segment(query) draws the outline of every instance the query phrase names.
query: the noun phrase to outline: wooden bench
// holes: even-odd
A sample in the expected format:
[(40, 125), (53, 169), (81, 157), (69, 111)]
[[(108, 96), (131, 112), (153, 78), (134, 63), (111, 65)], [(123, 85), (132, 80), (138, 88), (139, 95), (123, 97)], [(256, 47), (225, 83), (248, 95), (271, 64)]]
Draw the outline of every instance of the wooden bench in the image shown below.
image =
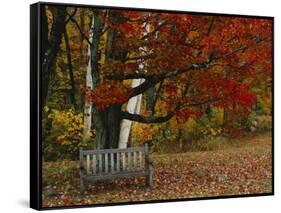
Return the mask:
[(146, 185), (152, 186), (152, 162), (149, 158), (149, 153), (148, 146), (146, 143), (145, 146), (139, 147), (135, 147), (123, 149), (114, 149), (92, 150), (84, 150), (80, 147), (80, 191), (82, 195), (85, 190), (85, 186), (87, 186), (88, 182), (97, 180), (112, 179), (126, 177), (135, 177), (146, 176)]

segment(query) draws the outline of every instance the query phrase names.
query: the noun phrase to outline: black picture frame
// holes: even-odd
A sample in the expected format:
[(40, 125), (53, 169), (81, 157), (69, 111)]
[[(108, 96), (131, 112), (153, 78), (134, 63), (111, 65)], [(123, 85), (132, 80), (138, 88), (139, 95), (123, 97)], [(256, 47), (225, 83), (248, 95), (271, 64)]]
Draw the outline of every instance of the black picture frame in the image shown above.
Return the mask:
[[(72, 208), (93, 207), (104, 206), (127, 205), (135, 204), (156, 203), (182, 201), (203, 200), (233, 198), (245, 197), (268, 196), (274, 195), (274, 115), (274, 17), (266, 16), (243, 15), (235, 14), (211, 13), (167, 10), (163, 10), (143, 8), (135, 8), (119, 7), (95, 5), (76, 4), (64, 3), (41, 2), (30, 5), (30, 207), (37, 210), (60, 209)], [(219, 196), (211, 197), (178, 199), (166, 200), (139, 201), (118, 203), (98, 204), (71, 206), (47, 207), (42, 207), (42, 143), (41, 139), (42, 135), (42, 126), (41, 122), (42, 118), (42, 78), (41, 74), (42, 54), (41, 48), (42, 48), (41, 40), (42, 36), (41, 31), (41, 16), (42, 6), (46, 5), (53, 6), (60, 6), (79, 7), (103, 9), (119, 9), (128, 10), (145, 11), (158, 12), (192, 14), (233, 17), (242, 17), (267, 19), (271, 20), (273, 28), (272, 31), (272, 70), (273, 68), (272, 77), (273, 81), (272, 82), (272, 192), (268, 193), (243, 195)]]

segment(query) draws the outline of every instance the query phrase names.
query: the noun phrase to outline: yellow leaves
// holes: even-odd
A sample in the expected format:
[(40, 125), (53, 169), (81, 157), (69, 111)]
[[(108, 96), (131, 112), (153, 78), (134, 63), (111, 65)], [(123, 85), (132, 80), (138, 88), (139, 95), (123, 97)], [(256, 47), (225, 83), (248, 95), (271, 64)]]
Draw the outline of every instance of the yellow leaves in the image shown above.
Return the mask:
[(198, 38), (199, 37), (199, 33), (196, 31), (190, 31), (188, 34), (188, 39), (192, 41)]
[(218, 65), (211, 67), (210, 70), (212, 73), (223, 74), (225, 71), (225, 67), (220, 65)]
[(137, 142), (138, 143), (133, 145), (141, 145), (145, 142), (149, 141), (153, 139), (153, 135), (157, 132), (159, 131), (160, 127), (157, 125), (151, 125), (139, 123), (134, 123), (132, 127), (132, 135), (133, 135), (135, 140), (133, 140)]
[(45, 112), (49, 112), (49, 107), (48, 106), (44, 106), (43, 111)]
[(65, 140), (63, 142), (62, 140), (62, 145), (71, 145), (73, 143), (71, 141)]
[[(82, 141), (83, 133), (83, 114), (81, 113), (77, 114), (71, 109), (70, 109), (66, 111), (61, 111), (52, 109), (48, 117), (53, 120), (52, 121), (52, 125), (54, 132), (55, 130), (56, 138), (56, 142), (62, 145), (68, 146), (70, 147), (75, 146)], [(43, 109), (48, 111), (50, 110), (47, 106)], [(92, 133), (88, 133), (91, 134), (88, 136), (92, 136)]]
[(59, 135), (57, 138), (58, 141), (63, 141), (65, 139), (65, 135)]
[(203, 135), (208, 135), (217, 136), (221, 134), (222, 132), (222, 128), (218, 127), (220, 128), (206, 128), (202, 130), (201, 129), (201, 133), (205, 134)]

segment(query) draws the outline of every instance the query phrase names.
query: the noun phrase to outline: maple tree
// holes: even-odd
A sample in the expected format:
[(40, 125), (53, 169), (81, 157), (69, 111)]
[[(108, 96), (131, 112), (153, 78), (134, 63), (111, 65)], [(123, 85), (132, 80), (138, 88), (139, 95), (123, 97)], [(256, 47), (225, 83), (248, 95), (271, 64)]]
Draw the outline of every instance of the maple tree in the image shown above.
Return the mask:
[[(270, 75), (272, 68), (271, 60), (272, 42), (272, 21), (268, 19), (237, 17), (212, 16), (134, 11), (113, 10), (109, 11), (100, 11), (96, 18), (101, 20), (104, 26), (104, 32), (113, 33), (114, 35), (108, 50), (109, 54), (105, 63), (95, 66), (98, 70), (93, 70), (93, 76), (97, 83), (89, 97), (93, 101), (96, 112), (104, 117), (109, 116), (109, 120), (104, 119), (101, 123), (109, 129), (106, 134), (110, 136), (104, 143), (104, 148), (116, 147), (118, 137), (111, 134), (116, 134), (122, 119), (126, 119), (143, 123), (155, 123), (166, 122), (174, 116), (179, 120), (186, 121), (189, 117), (194, 115), (198, 117), (203, 113), (202, 109), (210, 105), (225, 108), (230, 114), (240, 110), (247, 115), (256, 102), (256, 96), (249, 86), (247, 81), (255, 78), (258, 69)], [(130, 113), (121, 110), (121, 106), (127, 102), (131, 97), (144, 93), (149, 89), (161, 83), (168, 98), (162, 102), (166, 112), (157, 112), (148, 116)], [(125, 87), (122, 82), (138, 78), (145, 79), (144, 83), (134, 88)], [(151, 31), (144, 35), (146, 25), (150, 26)], [(142, 68), (138, 66), (141, 61), (143, 63)], [(100, 119), (96, 115), (96, 123)], [(104, 13), (110, 14), (106, 17)], [(91, 63), (98, 63), (96, 60)], [(115, 123), (111, 121), (117, 119)], [(97, 38), (96, 42), (100, 42)]]

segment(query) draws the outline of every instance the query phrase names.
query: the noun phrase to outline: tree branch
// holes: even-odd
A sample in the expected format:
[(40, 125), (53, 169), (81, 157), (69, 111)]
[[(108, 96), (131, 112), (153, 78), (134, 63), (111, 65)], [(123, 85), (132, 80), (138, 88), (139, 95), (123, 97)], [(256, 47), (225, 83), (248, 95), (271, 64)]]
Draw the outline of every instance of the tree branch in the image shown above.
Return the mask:
[(122, 111), (121, 114), (121, 118), (142, 123), (161, 123), (166, 122), (172, 118), (175, 115), (176, 111), (180, 110), (181, 108), (188, 107), (192, 107), (199, 106), (203, 104), (211, 103), (222, 99), (214, 98), (214, 99), (210, 99), (200, 102), (184, 105), (183, 106), (181, 102), (178, 103), (174, 110), (168, 113), (164, 116), (150, 116), (146, 117), (138, 114), (133, 114), (126, 111)]
[(68, 14), (67, 12), (68, 17), (69, 16), (67, 20), (65, 21), (66, 25), (71, 19), (72, 18), (74, 17), (77, 11), (77, 8), (74, 8), (74, 10), (72, 14)]
[(211, 32), (215, 21), (215, 17), (213, 16), (211, 19), (207, 32), (207, 35), (210, 35)]
[(122, 119), (125, 119), (142, 123), (161, 123), (165, 122), (169, 120), (173, 117), (174, 113), (174, 112), (169, 113), (165, 116), (152, 116), (146, 117), (141, 115), (129, 113), (130, 112), (124, 112), (124, 111), (121, 113)]
[(164, 80), (161, 81), (156, 93), (156, 96), (153, 101), (152, 114), (153, 116), (155, 112), (155, 110), (156, 104), (158, 99), (160, 95), (160, 92), (162, 88)]
[(152, 59), (156, 57), (155, 53), (150, 53), (150, 54), (138, 56), (133, 57), (129, 57), (125, 58), (125, 62), (128, 61), (137, 60), (142, 59), (146, 60), (144, 59)]
[(163, 21), (163, 22), (156, 26), (154, 30), (144, 35), (141, 39), (142, 40), (144, 40), (151, 36), (153, 36), (156, 32), (160, 30), (161, 28), (162, 27), (168, 23), (167, 21)]
[(163, 80), (167, 78), (173, 77), (186, 72), (194, 70), (198, 70), (204, 68), (208, 68), (210, 65), (211, 61), (207, 61), (209, 62), (206, 62), (198, 64), (193, 64), (189, 66), (180, 68), (177, 69), (172, 71), (163, 73), (157, 76), (148, 76), (144, 77), (145, 81), (145, 82), (138, 86), (132, 89), (132, 91), (128, 98), (129, 99), (132, 97), (140, 94), (147, 90), (149, 88), (155, 85)]
[[(109, 80), (123, 80), (134, 79), (143, 78), (148, 80), (151, 79), (157, 78), (160, 80), (156, 81), (154, 80), (155, 84), (161, 81), (166, 78), (172, 77), (188, 71), (197, 69), (208, 68), (211, 66), (216, 65), (211, 63), (215, 60), (216, 60), (224, 58), (232, 55), (240, 51), (245, 51), (250, 47), (246, 45), (241, 45), (241, 46), (235, 49), (230, 52), (226, 53), (223, 55), (218, 55), (214, 56), (214, 54), (211, 54), (208, 60), (202, 63), (196, 63), (191, 65), (187, 67), (178, 68), (178, 69), (172, 71), (164, 72), (161, 74), (157, 76), (152, 75), (148, 73), (131, 73), (119, 75), (116, 73), (108, 75), (105, 78)], [(266, 41), (266, 38), (264, 38), (256, 41), (257, 44), (261, 43), (262, 41)], [(136, 58), (132, 58), (130, 59), (126, 59), (129, 60), (138, 59)], [(151, 58), (155, 56), (150, 57)]]

